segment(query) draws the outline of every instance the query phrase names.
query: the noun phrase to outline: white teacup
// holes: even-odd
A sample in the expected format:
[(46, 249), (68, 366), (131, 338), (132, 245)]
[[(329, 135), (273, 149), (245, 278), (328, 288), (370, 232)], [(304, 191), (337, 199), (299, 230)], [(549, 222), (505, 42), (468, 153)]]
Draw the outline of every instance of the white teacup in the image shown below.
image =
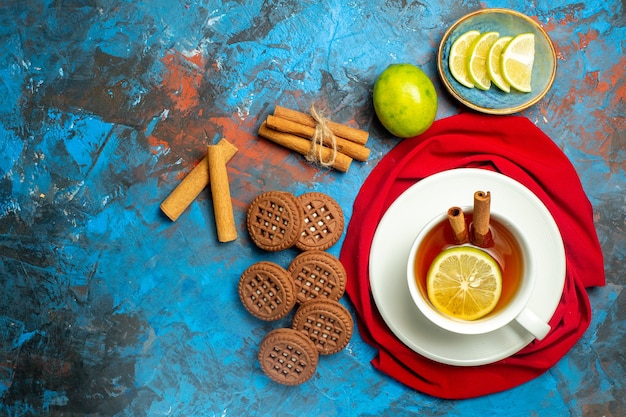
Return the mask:
[[(499, 305), (490, 313), (479, 319), (469, 321), (455, 318), (441, 312), (432, 305), (424, 288), (418, 285), (415, 264), (418, 251), (422, 242), (429, 232), (441, 222), (447, 222), (447, 215), (444, 213), (430, 221), (420, 232), (416, 238), (410, 252), (407, 267), (407, 280), (411, 296), (415, 304), (426, 318), (436, 325), (451, 332), (463, 334), (481, 334), (491, 332), (506, 326), (515, 321), (540, 341), (551, 331), (549, 325), (527, 307), (537, 279), (539, 275), (536, 270), (535, 262), (527, 256), (530, 243), (516, 226), (499, 213), (491, 212), (491, 218), (506, 228), (516, 241), (521, 253), (522, 265), (518, 283), (515, 292)], [(465, 213), (471, 213), (471, 207), (463, 207)], [(497, 254), (491, 253), (495, 260), (499, 262)], [(489, 249), (484, 250), (489, 253)]]

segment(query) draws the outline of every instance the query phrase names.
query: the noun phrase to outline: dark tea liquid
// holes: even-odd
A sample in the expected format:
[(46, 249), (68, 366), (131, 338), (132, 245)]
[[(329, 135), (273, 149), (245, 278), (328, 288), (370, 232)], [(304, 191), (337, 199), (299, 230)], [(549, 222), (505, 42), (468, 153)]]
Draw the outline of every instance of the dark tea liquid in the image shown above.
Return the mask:
[[(499, 265), (502, 272), (502, 293), (497, 305), (486, 317), (496, 314), (511, 300), (518, 289), (524, 272), (523, 255), (519, 244), (511, 232), (498, 220), (491, 217), (490, 222), (491, 239), (488, 246), (479, 248), (491, 255)], [(417, 284), (425, 299), (428, 299), (426, 281), (428, 269), (437, 255), (442, 251), (453, 246), (457, 246), (452, 229), (447, 218), (445, 218), (432, 228), (418, 247), (414, 265)], [(464, 213), (467, 226), (471, 225), (472, 213)]]

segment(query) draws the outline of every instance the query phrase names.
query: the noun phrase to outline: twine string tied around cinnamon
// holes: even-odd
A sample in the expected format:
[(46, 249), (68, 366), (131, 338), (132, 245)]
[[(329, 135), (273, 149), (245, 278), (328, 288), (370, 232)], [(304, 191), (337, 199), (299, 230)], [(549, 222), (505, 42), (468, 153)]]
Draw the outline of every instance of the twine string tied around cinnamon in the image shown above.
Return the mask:
[[(328, 125), (329, 120), (322, 115), (317, 109), (315, 105), (311, 105), (310, 110), (311, 115), (315, 121), (315, 131), (311, 140), (311, 147), (306, 157), (307, 161), (316, 163), (324, 167), (329, 168), (334, 165), (337, 153), (337, 141), (334, 134)], [(324, 160), (322, 151), (325, 144), (333, 151), (327, 160)]]

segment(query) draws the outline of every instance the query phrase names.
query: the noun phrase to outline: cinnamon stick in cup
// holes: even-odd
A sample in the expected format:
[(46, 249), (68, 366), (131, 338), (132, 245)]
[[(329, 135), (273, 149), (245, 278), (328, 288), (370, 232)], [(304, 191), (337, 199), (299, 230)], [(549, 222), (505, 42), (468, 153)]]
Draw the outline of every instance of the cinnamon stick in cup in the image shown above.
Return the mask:
[(458, 244), (463, 244), (469, 242), (469, 236), (466, 223), (465, 218), (463, 211), (460, 207), (455, 207), (450, 208), (447, 213), (447, 216), (455, 238), (455, 242)]
[(490, 192), (476, 191), (474, 194), (474, 204), (473, 217), (472, 234), (471, 239), (474, 244), (478, 246), (484, 247), (488, 245), (491, 238), (490, 227)]
[(213, 200), (213, 205), (216, 225), (218, 238), (219, 242), (228, 242), (237, 239), (237, 232), (229, 187), (229, 183), (226, 166), (226, 158), (223, 153), (222, 148), (217, 145), (209, 145), (207, 158), (209, 171), (211, 192)]
[[(209, 168), (207, 155), (185, 176), (185, 177), (162, 203), (160, 207), (164, 214), (173, 221), (176, 221), (179, 217), (191, 203), (202, 191), (209, 183)], [(236, 147), (229, 143), (226, 139), (221, 139), (218, 145), (222, 150), (222, 154), (226, 162), (232, 158), (237, 151)]]

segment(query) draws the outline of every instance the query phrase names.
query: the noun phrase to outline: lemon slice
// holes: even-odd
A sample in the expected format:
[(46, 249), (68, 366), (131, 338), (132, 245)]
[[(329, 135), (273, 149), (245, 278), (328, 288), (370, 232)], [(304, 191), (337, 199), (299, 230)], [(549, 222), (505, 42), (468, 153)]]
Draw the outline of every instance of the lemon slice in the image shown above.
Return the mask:
[(480, 33), (476, 30), (470, 30), (460, 35), (453, 43), (450, 50), (449, 61), (448, 61), (450, 72), (457, 81), (468, 88), (474, 88), (474, 85), (468, 77), (467, 70), (467, 53), (470, 46), (474, 40), (480, 36)]
[(499, 33), (495, 32), (486, 32), (474, 40), (468, 51), (467, 65), (469, 78), (476, 87), (483, 90), (488, 90), (491, 85), (491, 80), (487, 72), (487, 58), (492, 45), (496, 42), (499, 37)]
[(435, 308), (447, 315), (464, 320), (475, 320), (484, 316), (493, 310), (499, 300), (502, 289), (502, 277), (500, 269), (496, 261), (487, 253), (477, 248), (470, 246), (458, 246), (443, 251), (436, 257), (431, 265), (427, 275), (427, 291), (429, 299)]
[(522, 92), (531, 92), (531, 78), (535, 52), (535, 35), (531, 33), (525, 33), (515, 36), (504, 48), (501, 55), (501, 67), (503, 78), (514, 88)]
[(501, 68), (501, 62), (500, 60), (502, 52), (505, 46), (511, 41), (512, 37), (510, 36), (503, 36), (496, 41), (489, 50), (487, 61), (487, 72), (492, 82), (501, 90), (508, 93), (510, 92), (510, 84), (503, 78)]

